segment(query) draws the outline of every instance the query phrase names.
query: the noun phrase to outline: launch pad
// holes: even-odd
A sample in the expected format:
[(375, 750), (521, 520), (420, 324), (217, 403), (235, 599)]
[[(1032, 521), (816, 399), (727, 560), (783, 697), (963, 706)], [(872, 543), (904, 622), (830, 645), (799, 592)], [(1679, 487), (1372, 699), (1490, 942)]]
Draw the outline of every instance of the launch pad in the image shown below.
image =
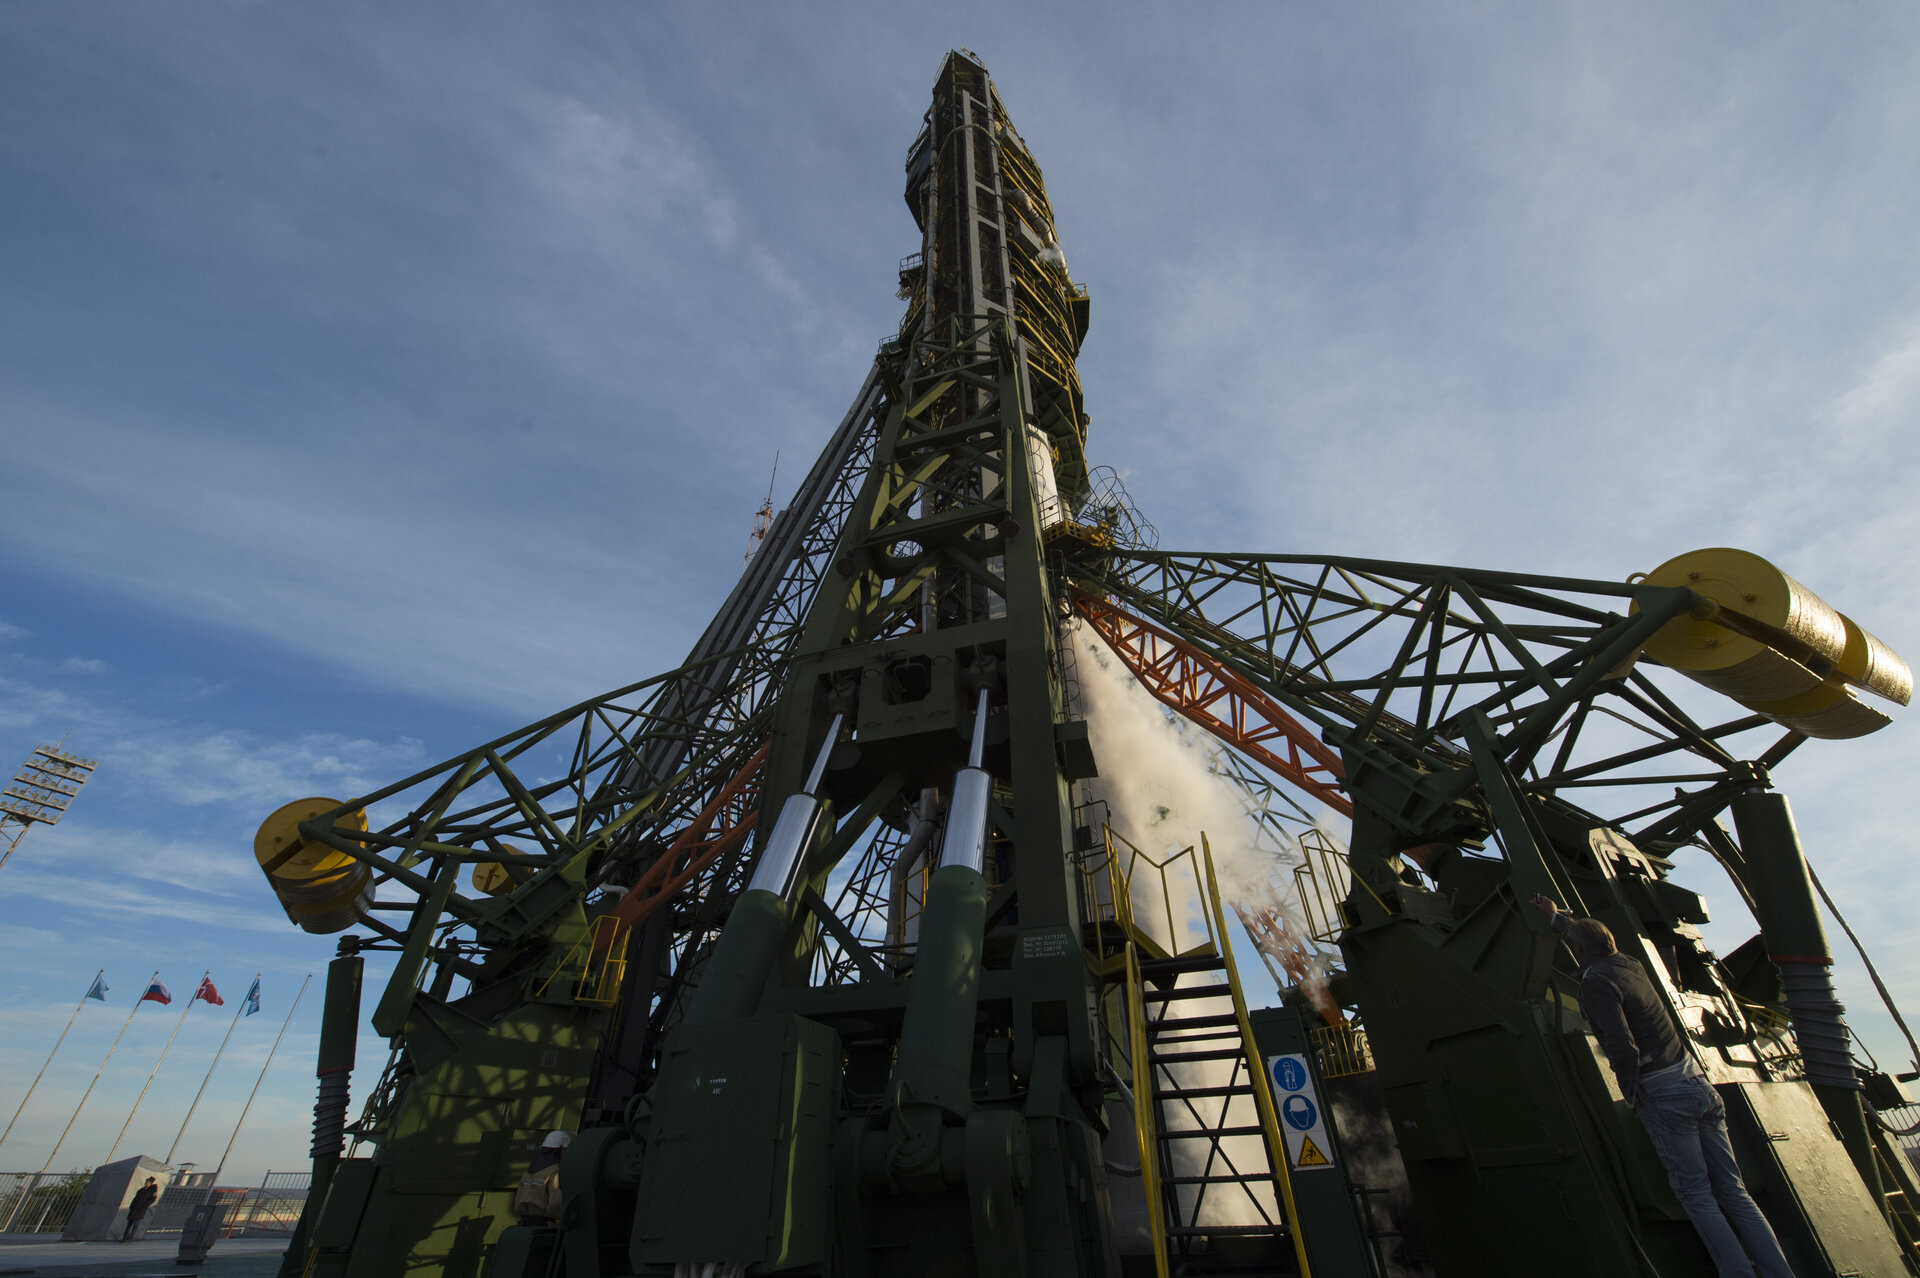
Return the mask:
[[(256, 853), (293, 923), (319, 935), (347, 932), (329, 974), (310, 1200), (282, 1276), (812, 1275), (1461, 1274), (1704, 1275), (1713, 1269), (1579, 1013), (1572, 967), (1530, 897), (1602, 920), (1648, 971), (1728, 1112), (1745, 1176), (1801, 1274), (1913, 1273), (1919, 1190), (1881, 1112), (1907, 1104), (1896, 1081), (1853, 1062), (1799, 833), (1772, 776), (1804, 742), (1877, 731), (1912, 694), (1906, 664), (1858, 624), (1756, 555), (1698, 550), (1624, 583), (1329, 556), (1159, 551), (1119, 489), (1090, 465), (1077, 359), (1091, 304), (1067, 271), (1041, 173), (978, 59), (953, 52), (907, 159), (905, 192), (923, 247), (899, 265), (905, 311), (850, 409), (683, 667), (556, 714), (366, 796), (295, 801), (263, 825)], [(1187, 830), (1169, 847), (1128, 841), (1096, 787), (1126, 784), (1093, 743), (1073, 642), (1089, 634), (1168, 711), (1209, 734), (1292, 867), (1269, 900), (1222, 889), (1218, 830)], [(1728, 956), (1704, 947), (1701, 898), (1668, 877), (1684, 847), (1705, 848), (1752, 905), (1762, 932)], [(363, 952), (398, 956), (370, 1019), (393, 1053), (349, 1123)], [(560, 1166), (560, 1215), (518, 1220), (511, 1204), (536, 1147), (550, 1130), (576, 1133)], [(1290, 988), (1278, 1008), (1250, 1007), (1226, 921), (1233, 910)]]

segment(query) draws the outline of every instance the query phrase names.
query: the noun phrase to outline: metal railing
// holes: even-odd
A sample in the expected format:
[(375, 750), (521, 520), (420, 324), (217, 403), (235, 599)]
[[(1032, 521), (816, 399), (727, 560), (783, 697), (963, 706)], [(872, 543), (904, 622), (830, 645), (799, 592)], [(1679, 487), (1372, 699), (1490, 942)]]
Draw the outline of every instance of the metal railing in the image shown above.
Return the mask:
[(595, 918), (535, 993), (535, 997), (545, 997), (553, 983), (564, 976), (572, 976), (571, 998), (577, 1003), (598, 1007), (611, 1007), (617, 1000), (627, 963), (626, 952), (632, 930), (621, 927), (621, 920), (610, 913)]
[(0, 1172), (0, 1233), (58, 1233), (64, 1229), (84, 1194), (91, 1171), (78, 1169), (65, 1173)]
[[(156, 1201), (141, 1234), (146, 1237), (178, 1235), (196, 1207), (209, 1202), (226, 1207), (223, 1236), (291, 1234), (305, 1203), (310, 1181), (310, 1172), (267, 1172), (259, 1187), (215, 1187), (202, 1176), (190, 1176), (185, 1183), (170, 1184)], [(64, 1231), (84, 1197), (93, 1170), (78, 1169), (64, 1173), (0, 1173), (0, 1233), (57, 1235)], [(115, 1218), (116, 1229), (124, 1223), (124, 1210)]]
[(1321, 1026), (1309, 1031), (1309, 1038), (1315, 1051), (1323, 1078), (1336, 1078), (1372, 1072), (1375, 1067), (1365, 1029), (1351, 1024)]
[[(1081, 861), (1088, 893), (1086, 917), (1095, 923), (1112, 922), (1119, 926), (1118, 941), (1133, 940), (1149, 958), (1168, 958), (1219, 952), (1219, 942), (1206, 906), (1205, 882), (1199, 849), (1190, 845), (1161, 859), (1145, 852), (1108, 826), (1104, 832), (1103, 850)], [(1103, 944), (1102, 962), (1109, 965), (1121, 956), (1111, 941)]]
[(260, 1187), (245, 1191), (245, 1197), (230, 1210), (224, 1231), (226, 1236), (245, 1235), (268, 1236), (291, 1235), (307, 1200), (311, 1177), (311, 1172), (270, 1172), (266, 1174)]
[(150, 1238), (176, 1235), (180, 1234), (195, 1208), (207, 1203), (234, 1206), (249, 1192), (240, 1188), (220, 1188), (211, 1184), (211, 1174), (195, 1174), (183, 1181), (177, 1180), (164, 1189), (147, 1218), (142, 1236)]
[(275, 1236), (291, 1234), (307, 1199), (310, 1172), (268, 1172), (259, 1187), (221, 1187), (204, 1184), (172, 1184), (156, 1203), (144, 1232), (144, 1237), (179, 1235), (197, 1207), (209, 1203), (223, 1208), (222, 1237), (253, 1235)]
[(1361, 889), (1386, 913), (1394, 912), (1364, 880), (1353, 874), (1347, 855), (1325, 832), (1311, 827), (1299, 836), (1301, 863), (1293, 871), (1297, 891), (1307, 918), (1310, 939), (1325, 944), (1336, 944), (1349, 923), (1342, 904), (1355, 886)]

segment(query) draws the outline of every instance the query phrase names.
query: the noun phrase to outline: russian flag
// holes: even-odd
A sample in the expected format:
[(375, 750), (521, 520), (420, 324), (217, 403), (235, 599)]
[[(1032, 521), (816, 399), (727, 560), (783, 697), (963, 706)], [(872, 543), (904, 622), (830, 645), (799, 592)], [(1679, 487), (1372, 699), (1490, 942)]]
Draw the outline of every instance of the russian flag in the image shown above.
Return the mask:
[(150, 983), (141, 997), (141, 1001), (152, 1001), (165, 1005), (171, 1003), (171, 994), (162, 982), (155, 978)]

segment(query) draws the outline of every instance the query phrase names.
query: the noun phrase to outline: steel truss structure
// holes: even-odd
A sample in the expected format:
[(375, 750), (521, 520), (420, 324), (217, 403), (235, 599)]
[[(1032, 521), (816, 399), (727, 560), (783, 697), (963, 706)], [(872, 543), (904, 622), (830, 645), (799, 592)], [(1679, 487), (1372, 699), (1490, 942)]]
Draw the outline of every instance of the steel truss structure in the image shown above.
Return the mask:
[[(977, 59), (953, 53), (907, 163), (907, 195), (924, 247), (900, 266), (906, 310), (847, 415), (683, 666), (539, 721), (299, 824), (300, 839), (372, 870), (372, 904), (345, 950), (399, 953), (371, 1021), (396, 1049), (353, 1134), (378, 1154), (347, 1160), (317, 1134), (315, 1196), (283, 1273), (377, 1274), (403, 1244), (451, 1274), (486, 1241), (497, 1275), (547, 1272), (495, 1226), (471, 1227), (480, 1197), (508, 1187), (526, 1134), (572, 1128), (562, 1262), (571, 1278), (724, 1262), (809, 1273), (920, 1274), (934, 1252), (991, 1274), (1118, 1273), (1110, 1204), (1131, 1193), (1154, 1215), (1155, 1254), (1213, 1273), (1312, 1272), (1307, 1220), (1352, 1212), (1287, 1163), (1261, 1055), (1275, 1050), (1243, 1000), (1209, 863), (1207, 946), (1154, 948), (1083, 789), (1098, 767), (1075, 707), (1069, 627), (1084, 624), (1164, 706), (1215, 736), (1257, 822), (1326, 895), (1292, 920), (1256, 904), (1238, 911), (1278, 978), (1322, 974), (1335, 945), (1347, 970), (1311, 1001), (1340, 1034), (1341, 1076), (1377, 1073), (1417, 1199), (1440, 1205), (1435, 1250), (1488, 1273), (1549, 1255), (1568, 1273), (1705, 1272), (1663, 1189), (1626, 1169), (1596, 1047), (1567, 1019), (1575, 988), (1531, 896), (1601, 918), (1647, 964), (1720, 1085), (1747, 1099), (1756, 1131), (1811, 1086), (1863, 1188), (1830, 1196), (1821, 1212), (1890, 1215), (1920, 1189), (1888, 1165), (1823, 965), (1825, 938), (1794, 880), (1805, 862), (1769, 776), (1806, 738), (1759, 712), (1721, 718), (1715, 699), (1654, 669), (1647, 643), (1703, 605), (1695, 589), (1339, 557), (1162, 551), (1115, 481), (1090, 468), (1076, 357), (1088, 323), (1087, 293), (1067, 276), (1041, 175)], [(1699, 943), (1699, 898), (1667, 881), (1675, 851), (1695, 844), (1719, 859), (1761, 916), (1766, 941), (1724, 962)], [(1490, 1238), (1454, 1185), (1464, 1161), (1565, 1236)], [(1143, 1186), (1117, 1185), (1104, 1144), (1122, 1097), (1133, 1100)], [(345, 1112), (344, 1078), (339, 1033), (322, 1043), (323, 1108)], [(1256, 1222), (1204, 1220), (1207, 1196), (1254, 1195)], [(767, 1132), (730, 1125), (767, 1095), (793, 1105)], [(1169, 1015), (1194, 975), (1224, 1010)], [(1497, 1082), (1470, 1096), (1446, 1089), (1469, 1066)], [(1815, 1210), (1793, 1208), (1810, 1247), (1829, 1247)], [(1182, 1140), (1210, 1142), (1197, 1172), (1170, 1150)], [(751, 1097), (708, 1103), (734, 1077), (758, 1080)], [(1187, 1069), (1216, 1057), (1233, 1065), (1219, 1085)], [(1789, 1188), (1832, 1172), (1825, 1163), (1780, 1172)], [(1191, 1129), (1152, 1130), (1184, 1105)], [(1513, 1120), (1515, 1095), (1550, 1098)], [(1351, 821), (1344, 850), (1324, 832)]]

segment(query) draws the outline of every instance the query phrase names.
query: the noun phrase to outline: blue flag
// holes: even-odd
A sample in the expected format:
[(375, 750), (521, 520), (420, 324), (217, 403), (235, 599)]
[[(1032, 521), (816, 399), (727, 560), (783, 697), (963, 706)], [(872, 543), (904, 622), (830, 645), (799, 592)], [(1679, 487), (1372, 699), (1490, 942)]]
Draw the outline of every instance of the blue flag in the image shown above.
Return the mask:
[(244, 1001), (245, 1015), (250, 1016), (260, 1011), (260, 981), (257, 975)]
[(92, 986), (85, 997), (102, 1001), (106, 1001), (105, 996), (109, 988), (104, 981), (103, 976), (97, 976)]

